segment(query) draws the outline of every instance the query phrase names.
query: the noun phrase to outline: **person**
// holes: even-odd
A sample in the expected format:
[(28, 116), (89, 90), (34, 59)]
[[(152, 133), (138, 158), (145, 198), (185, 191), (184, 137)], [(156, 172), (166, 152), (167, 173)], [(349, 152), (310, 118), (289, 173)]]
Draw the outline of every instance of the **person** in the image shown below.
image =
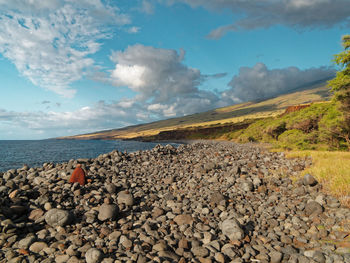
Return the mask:
[(86, 181), (85, 174), (84, 170), (81, 168), (81, 164), (77, 164), (77, 165), (72, 174), (69, 180), (70, 183), (74, 183), (78, 182), (81, 185), (85, 185)]

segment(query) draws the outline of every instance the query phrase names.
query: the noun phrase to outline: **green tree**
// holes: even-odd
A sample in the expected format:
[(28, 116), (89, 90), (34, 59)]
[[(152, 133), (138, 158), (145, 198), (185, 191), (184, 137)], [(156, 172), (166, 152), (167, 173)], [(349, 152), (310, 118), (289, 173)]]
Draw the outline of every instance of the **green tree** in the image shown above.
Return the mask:
[(350, 35), (344, 35), (342, 38), (342, 44), (344, 48), (344, 51), (336, 55), (335, 54), (334, 62), (341, 67), (337, 74), (335, 78), (328, 83), (334, 93), (334, 100), (339, 103), (339, 108), (343, 115), (344, 121), (341, 128), (341, 135), (346, 141), (350, 150), (350, 135), (349, 137), (350, 131)]

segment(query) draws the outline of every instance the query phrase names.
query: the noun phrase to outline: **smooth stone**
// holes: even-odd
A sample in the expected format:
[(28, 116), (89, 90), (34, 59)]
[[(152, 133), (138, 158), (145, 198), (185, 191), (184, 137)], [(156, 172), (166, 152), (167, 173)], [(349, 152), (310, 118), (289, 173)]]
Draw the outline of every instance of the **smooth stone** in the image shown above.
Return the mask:
[(44, 242), (34, 242), (34, 243), (30, 245), (29, 250), (34, 253), (38, 253), (48, 247), (48, 245)]
[(68, 255), (57, 255), (55, 258), (55, 262), (58, 263), (65, 263), (69, 260), (70, 256)]
[(132, 195), (131, 193), (130, 195), (130, 193), (126, 191), (121, 191), (123, 192), (119, 192), (118, 195), (117, 200), (118, 204), (123, 204), (127, 206), (132, 206), (134, 203), (134, 199)]
[(304, 252), (304, 254), (305, 256), (313, 259), (317, 262), (320, 263), (324, 263), (326, 259), (323, 253), (319, 251), (315, 250), (308, 250)]
[(98, 218), (100, 221), (113, 220), (116, 218), (119, 210), (117, 206), (113, 204), (102, 204), (99, 209)]
[(313, 176), (309, 174), (305, 174), (305, 176), (303, 178), (303, 183), (304, 185), (315, 186), (318, 182)]
[(239, 222), (235, 218), (231, 218), (223, 221), (221, 226), (222, 232), (225, 235), (231, 240), (240, 240), (244, 238), (244, 232)]
[(28, 219), (34, 221), (38, 220), (40, 218), (44, 215), (44, 211), (41, 209), (36, 209), (31, 211), (29, 216)]
[(283, 254), (277, 251), (272, 251), (274, 252), (269, 253), (270, 261), (272, 263), (280, 263), (282, 259), (283, 255)]
[(31, 236), (27, 237), (23, 239), (20, 240), (18, 244), (18, 247), (22, 249), (28, 249), (29, 246), (34, 243), (36, 238), (34, 236)]
[(71, 219), (70, 213), (68, 211), (60, 209), (56, 209), (56, 208), (48, 211), (45, 215), (45, 219), (46, 223), (53, 227), (60, 226), (64, 226), (70, 223)]
[(250, 192), (253, 191), (254, 187), (253, 183), (250, 181), (246, 181), (242, 183), (241, 186), (242, 190), (246, 192)]
[(192, 253), (197, 257), (205, 257), (209, 255), (209, 253), (208, 249), (207, 249), (203, 247), (197, 246), (199, 247), (193, 247), (191, 250)]
[(102, 252), (98, 249), (94, 248), (90, 248), (85, 254), (85, 259), (87, 263), (98, 263), (102, 261), (103, 256)]
[(192, 216), (189, 214), (184, 214), (180, 215), (177, 215), (173, 220), (179, 225), (192, 224), (193, 220)]
[(214, 192), (211, 196), (210, 203), (217, 205), (221, 203), (221, 201), (225, 201), (225, 199), (224, 195), (219, 192)]
[(315, 215), (319, 215), (323, 212), (323, 208), (319, 203), (315, 201), (310, 201), (312, 202), (308, 202), (305, 207), (305, 214), (308, 216), (313, 215), (311, 214)]

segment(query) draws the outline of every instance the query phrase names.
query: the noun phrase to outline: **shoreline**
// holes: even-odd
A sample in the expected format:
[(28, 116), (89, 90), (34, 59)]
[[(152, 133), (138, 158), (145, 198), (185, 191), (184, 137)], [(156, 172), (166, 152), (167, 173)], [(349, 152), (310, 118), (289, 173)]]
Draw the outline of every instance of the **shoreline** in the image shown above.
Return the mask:
[[(257, 261), (287, 262), (295, 259), (349, 262), (350, 256), (347, 246), (350, 241), (348, 236), (340, 233), (350, 230), (350, 222), (346, 223), (345, 219), (350, 217), (350, 209), (342, 207), (338, 199), (320, 193), (322, 187), (311, 175), (294, 182), (290, 179), (302, 171), (309, 161), (305, 159), (286, 159), (283, 153), (273, 153), (258, 147), (215, 141), (183, 144), (178, 147), (158, 145), (151, 150), (128, 153), (113, 151), (93, 159), (73, 160), (66, 163), (49, 164), (35, 169), (29, 167), (2, 174), (0, 180), (0, 247), (0, 261), (20, 261), (29, 258), (41, 262), (126, 262), (131, 259), (137, 262), (162, 262), (166, 260), (170, 262), (238, 262), (243, 263)], [(68, 183), (69, 178), (77, 163), (81, 163), (86, 172), (88, 183), (84, 186)], [(92, 255), (97, 255), (96, 260), (92, 261)]]

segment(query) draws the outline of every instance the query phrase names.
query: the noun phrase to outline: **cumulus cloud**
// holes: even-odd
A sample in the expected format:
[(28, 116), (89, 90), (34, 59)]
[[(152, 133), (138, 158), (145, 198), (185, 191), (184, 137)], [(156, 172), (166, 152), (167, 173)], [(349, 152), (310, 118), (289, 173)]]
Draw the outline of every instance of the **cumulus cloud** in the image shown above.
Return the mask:
[[(87, 107), (83, 107), (75, 111), (60, 112), (54, 111), (45, 112), (41, 111), (33, 112), (23, 112), (7, 111), (3, 109), (0, 109), (0, 130), (6, 126), (6, 130), (12, 130), (17, 136), (30, 136), (38, 131), (43, 131), (45, 132), (40, 136), (45, 138), (84, 133), (127, 126), (130, 125), (141, 122), (146, 122), (151, 120), (147, 114), (142, 115), (138, 114), (144, 110), (137, 105), (132, 105), (132, 107), (125, 108), (122, 102), (118, 102), (108, 103), (104, 101), (100, 101), (94, 105)], [(26, 131), (27, 135), (25, 133), (21, 134), (22, 131)]]
[(156, 104), (170, 104), (174, 98), (196, 98), (201, 91), (197, 87), (207, 78), (197, 69), (189, 67), (182, 63), (186, 52), (181, 49), (179, 53), (175, 50), (156, 48), (138, 44), (133, 46), (129, 46), (125, 51), (121, 51), (113, 52), (110, 59), (117, 64), (111, 74), (112, 81), (115, 86), (127, 86), (134, 91), (138, 93), (136, 100)]
[(303, 70), (296, 67), (290, 67), (282, 69), (268, 69), (266, 65), (262, 63), (258, 63), (252, 67), (241, 67), (238, 75), (233, 77), (229, 83), (230, 89), (222, 93), (222, 100), (227, 101), (236, 102), (249, 101), (272, 97), (281, 94), (287, 93), (295, 89), (314, 82), (327, 79), (335, 75), (335, 71), (326, 67), (314, 68)]
[(70, 88), (70, 84), (82, 78), (89, 67), (93, 65), (95, 61), (88, 56), (95, 53), (100, 49), (99, 40), (109, 38), (114, 27), (129, 24), (130, 20), (128, 16), (120, 12), (118, 8), (110, 6), (99, 0), (86, 1), (52, 0), (48, 1), (30, 0), (16, 0), (10, 1), (0, 0), (0, 52), (16, 66), (17, 70), (34, 84), (66, 97), (73, 97), (76, 91)]
[[(145, 63), (140, 63), (141, 59), (130, 49), (120, 53), (113, 53), (112, 58), (117, 62), (115, 70), (111, 74), (115, 74), (116, 69), (118, 74), (113, 79), (120, 85), (130, 85), (140, 96), (109, 103), (101, 101), (91, 106), (83, 107), (75, 111), (67, 112), (50, 111), (46, 112), (17, 112), (0, 109), (0, 135), (2, 129), (20, 132), (24, 131), (28, 134), (45, 131), (39, 137), (53, 137), (85, 133), (101, 130), (124, 127), (130, 125), (206, 111), (215, 108), (240, 102), (266, 98), (291, 91), (305, 85), (332, 77), (335, 71), (327, 68), (314, 68), (303, 70), (293, 67), (281, 69), (269, 69), (261, 62), (252, 67), (242, 67), (237, 75), (233, 77), (229, 84), (229, 89), (220, 94), (209, 91), (202, 90), (195, 84), (207, 78), (200, 73), (196, 81), (185, 81), (180, 83), (193, 83), (189, 86), (179, 88), (179, 93), (171, 91), (172, 96), (167, 96), (161, 93), (170, 91), (171, 87), (165, 86), (165, 91), (161, 85), (156, 88), (157, 83), (162, 83), (162, 72), (153, 71), (152, 66)], [(162, 65), (169, 70), (166, 65), (170, 63), (181, 64), (182, 70), (192, 70), (182, 64), (184, 54), (162, 49), (155, 51), (163, 51), (157, 56), (160, 61), (169, 61)], [(127, 78), (122, 74), (126, 71), (134, 71), (133, 78)], [(129, 68), (121, 70), (117, 69), (118, 64)], [(146, 53), (144, 54), (151, 58), (149, 62), (156, 57)], [(177, 72), (180, 65), (171, 67)], [(149, 83), (145, 80), (157, 80), (158, 82)], [(136, 66), (142, 67), (143, 71), (138, 71)], [(27, 135), (23, 133), (24, 139)]]
[(350, 21), (350, 6), (348, 0), (283, 0), (279, 1), (273, 0), (251, 0), (247, 1), (237, 0), (221, 0), (217, 1), (207, 0), (170, 0), (171, 3), (178, 2), (183, 2), (195, 7), (201, 6), (213, 10), (230, 10), (233, 14), (241, 16), (243, 13), (244, 17), (229, 25), (224, 25), (212, 31), (207, 37), (216, 39), (221, 37), (228, 32), (238, 30), (262, 28), (269, 27), (275, 25), (283, 25), (295, 28), (328, 28), (340, 24), (345, 24), (349, 25)]

